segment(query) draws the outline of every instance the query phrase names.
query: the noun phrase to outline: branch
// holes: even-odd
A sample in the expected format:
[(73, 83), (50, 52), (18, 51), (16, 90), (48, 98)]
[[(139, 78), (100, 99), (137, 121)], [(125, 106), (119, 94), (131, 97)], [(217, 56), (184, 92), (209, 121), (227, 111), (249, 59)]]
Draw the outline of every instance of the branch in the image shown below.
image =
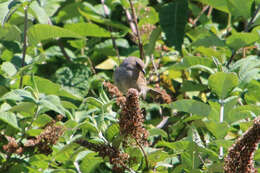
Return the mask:
[(136, 142), (136, 143), (141, 150), (144, 156), (146, 165), (146, 166), (147, 171), (149, 167), (147, 154), (145, 152), (142, 146), (138, 141), (136, 138), (134, 138)]
[(63, 44), (60, 39), (57, 39), (58, 43), (58, 45), (61, 51), (65, 58), (69, 61), (71, 61), (71, 59), (67, 53), (63, 45)]
[(260, 5), (259, 3), (258, 7), (254, 13), (248, 24), (245, 26), (245, 30), (243, 31), (248, 32), (250, 28), (254, 21), (254, 20), (260, 9)]
[(140, 53), (140, 57), (143, 61), (144, 59), (144, 57), (143, 46), (141, 42), (140, 32), (139, 32), (137, 19), (135, 10), (133, 5), (132, 0), (129, 0), (130, 5), (131, 9), (134, 22), (136, 30), (137, 37), (138, 39), (138, 45)]
[[(25, 63), (26, 52), (27, 48), (27, 37), (28, 21), (28, 7), (27, 4), (24, 8), (24, 30), (23, 45), (22, 60), (21, 68), (24, 67)], [(20, 81), (19, 88), (22, 88), (23, 86), (23, 75), (24, 75), (22, 71)]]
[[(113, 36), (113, 30), (111, 26), (108, 26), (108, 29), (111, 34), (111, 38), (113, 46), (114, 50), (115, 49), (117, 57), (118, 57), (118, 62), (120, 65), (120, 56), (118, 48), (116, 44), (115, 38)], [(105, 4), (105, 0), (101, 0), (101, 2), (103, 6), (104, 11), (106, 18), (110, 18), (109, 15), (109, 13), (106, 5)]]
[[(253, 23), (256, 16), (260, 10), (260, 4), (259, 4), (257, 9), (255, 11), (252, 17), (249, 22), (245, 27), (244, 31), (247, 32), (248, 32), (250, 28)], [(236, 54), (237, 50), (236, 50), (232, 52), (232, 55), (228, 62), (226, 66), (227, 66), (228, 69), (229, 67), (229, 66), (233, 59)]]
[(208, 5), (204, 7), (203, 8), (202, 10), (197, 17), (193, 20), (193, 27), (195, 27), (197, 22), (205, 11), (211, 6)]

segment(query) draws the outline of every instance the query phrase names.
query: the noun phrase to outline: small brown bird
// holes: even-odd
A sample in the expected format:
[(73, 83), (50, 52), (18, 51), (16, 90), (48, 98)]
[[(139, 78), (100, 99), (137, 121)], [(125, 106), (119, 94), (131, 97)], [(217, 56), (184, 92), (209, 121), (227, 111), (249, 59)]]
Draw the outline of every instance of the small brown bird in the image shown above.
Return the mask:
[(145, 77), (144, 75), (145, 73), (144, 69), (144, 65), (143, 61), (139, 58), (135, 57), (128, 57), (119, 65), (121, 66), (117, 67), (114, 73), (114, 79), (115, 83), (119, 90), (125, 94), (128, 90), (129, 88), (133, 88), (137, 89), (140, 93), (142, 95), (145, 97), (147, 90), (148, 90)]
[(142, 96), (144, 98), (145, 98), (148, 91), (153, 95), (157, 95), (160, 94), (161, 96), (161, 92), (155, 89), (148, 87), (147, 84), (145, 77), (144, 63), (143, 62), (140, 58), (134, 57), (128, 57), (119, 65), (121, 66), (117, 67), (114, 73), (114, 79), (115, 83), (119, 90), (124, 93), (125, 95), (129, 88), (134, 88), (138, 90)]

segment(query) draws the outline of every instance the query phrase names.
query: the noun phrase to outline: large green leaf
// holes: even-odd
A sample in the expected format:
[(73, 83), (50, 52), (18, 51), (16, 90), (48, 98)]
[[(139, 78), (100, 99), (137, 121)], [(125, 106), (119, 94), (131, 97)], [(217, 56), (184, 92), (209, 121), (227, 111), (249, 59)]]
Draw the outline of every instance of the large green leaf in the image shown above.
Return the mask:
[(177, 109), (179, 111), (190, 113), (203, 116), (208, 116), (211, 111), (211, 110), (210, 106), (202, 102), (201, 102), (194, 100), (179, 100), (170, 104), (170, 107), (173, 109)]
[(101, 37), (110, 37), (111, 33), (108, 31), (95, 24), (91, 23), (75, 23), (73, 24), (69, 24), (65, 25), (65, 29), (67, 29), (76, 33), (81, 34), (79, 35), (84, 36)]
[(176, 50), (181, 51), (182, 43), (183, 45), (185, 27), (188, 17), (188, 0), (176, 0), (165, 5), (160, 9), (159, 13), (160, 23), (162, 30), (166, 33), (166, 37), (168, 45), (171, 46), (175, 46)]
[(98, 23), (114, 27), (115, 28), (120, 29), (124, 32), (122, 33), (125, 34), (131, 30), (126, 26), (120, 23), (113, 21), (110, 20), (105, 18), (102, 16), (92, 11), (91, 12), (89, 11), (85, 11), (79, 10), (81, 14), (82, 15), (89, 20), (91, 20)]
[(227, 38), (226, 43), (230, 48), (237, 49), (253, 44), (255, 42), (260, 39), (260, 37), (258, 33), (256, 32), (247, 33), (241, 32), (241, 33), (234, 31), (233, 31), (231, 36)]
[(95, 172), (95, 169), (97, 169), (103, 161), (104, 160), (100, 157), (97, 157), (95, 153), (89, 153), (89, 155), (88, 153), (82, 161), (80, 165), (80, 170), (85, 173), (91, 173)]
[(74, 17), (76, 17), (80, 15), (79, 11), (77, 10), (83, 8), (83, 6), (82, 2), (72, 2), (74, 3), (70, 3), (62, 7), (59, 11), (56, 17), (57, 22), (63, 22)]
[(14, 25), (6, 24), (5, 23), (4, 27), (0, 27), (0, 40), (12, 41), (16, 41), (20, 42), (21, 40), (21, 33), (18, 27)]
[(237, 122), (237, 121), (248, 118), (252, 118), (259, 115), (260, 113), (260, 107), (255, 105), (243, 105), (245, 106), (240, 106), (231, 110), (224, 118), (224, 120), (228, 122), (229, 123)]
[[(209, 131), (218, 139), (222, 139), (226, 136), (228, 129), (228, 124), (224, 122), (222, 123), (211, 121), (209, 121), (205, 123), (206, 126)], [(220, 129), (222, 130), (219, 130)]]
[(0, 112), (0, 120), (18, 130), (20, 130), (20, 128), (18, 126), (17, 119), (15, 114), (11, 112)]
[(82, 36), (80, 34), (72, 32), (72, 31), (56, 26), (54, 26), (46, 24), (36, 24), (29, 28), (28, 32), (29, 44), (34, 45), (44, 40), (50, 39), (54, 39), (58, 37), (61, 38), (82, 38)]
[(173, 64), (175, 65), (170, 66), (170, 69), (177, 70), (182, 70), (193, 67), (199, 65), (206, 67), (204, 68), (208, 67), (212, 72), (211, 68), (215, 67), (214, 60), (213, 62), (212, 58), (203, 57), (193, 56), (185, 56), (183, 59), (183, 61), (179, 63)]
[(245, 95), (245, 99), (247, 103), (252, 104), (256, 104), (260, 102), (260, 83), (258, 81), (252, 80), (248, 85), (247, 87), (248, 91)]
[(243, 17), (244, 19), (248, 19), (250, 17), (251, 13), (251, 9), (252, 3), (255, 1), (253, 0), (227, 0), (227, 4), (228, 8), (232, 15), (232, 16), (237, 17)]
[(235, 73), (217, 72), (209, 77), (208, 84), (212, 91), (217, 94), (217, 96), (221, 99), (222, 99), (226, 98), (231, 91), (239, 84), (239, 81), (237, 76)]
[[(49, 80), (44, 78), (38, 77), (40, 76), (35, 76), (34, 79), (38, 88), (39, 92), (41, 93), (57, 95), (59, 96), (66, 97), (77, 100), (81, 100), (82, 98), (76, 95), (74, 95), (70, 92), (61, 87), (60, 85), (56, 84)], [(29, 76), (25, 75), (23, 81), (24, 85), (28, 85), (31, 86), (33, 85), (31, 81), (31, 76)], [(17, 80), (17, 82), (13, 87), (15, 88), (18, 87), (19, 84)]]
[(229, 11), (227, 5), (227, 0), (197, 0), (195, 1), (199, 1), (205, 4), (207, 4), (213, 7), (214, 8), (215, 8), (221, 11), (226, 12), (228, 13)]
[(14, 65), (10, 62), (4, 62), (1, 66), (1, 70), (3, 71), (10, 77), (15, 75), (17, 71)]
[(35, 98), (34, 97), (31, 92), (21, 89), (14, 89), (16, 90), (12, 90), (4, 95), (0, 98), (0, 101), (8, 100), (17, 101), (27, 101), (32, 103), (36, 103), (37, 102)]
[(32, 10), (34, 14), (39, 22), (39, 23), (44, 24), (48, 24), (50, 21), (49, 17), (45, 11), (45, 9), (40, 6), (37, 1), (33, 1), (30, 5), (30, 7)]
[(147, 55), (151, 55), (154, 51), (156, 43), (156, 42), (161, 34), (162, 29), (159, 27), (157, 27), (157, 28), (153, 30), (150, 36), (149, 42), (146, 46), (145, 44), (145, 52)]
[(46, 112), (44, 111), (52, 110), (64, 116), (68, 115), (69, 113), (62, 105), (60, 101), (59, 97), (58, 97), (55, 95), (49, 95), (47, 96), (43, 96), (40, 100), (38, 104), (39, 104), (41, 113)]

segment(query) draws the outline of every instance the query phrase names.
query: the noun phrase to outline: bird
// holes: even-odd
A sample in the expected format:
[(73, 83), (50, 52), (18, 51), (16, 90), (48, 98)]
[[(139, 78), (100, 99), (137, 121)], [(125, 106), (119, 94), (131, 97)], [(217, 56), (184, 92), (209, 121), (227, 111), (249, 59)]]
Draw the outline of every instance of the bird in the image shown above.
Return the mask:
[(132, 56), (125, 58), (121, 64), (116, 69), (114, 73), (114, 80), (115, 84), (122, 93), (125, 94), (127, 93), (128, 89), (133, 88), (138, 90), (140, 95), (145, 99), (147, 92), (150, 90), (159, 94), (162, 94), (154, 89), (147, 86), (147, 82), (145, 78), (145, 66), (143, 61), (139, 58)]
[(129, 88), (133, 88), (138, 90), (140, 94), (141, 95), (145, 96), (147, 88), (147, 83), (145, 77), (144, 62), (139, 58), (132, 56), (125, 58), (121, 64), (116, 69), (114, 73), (114, 78), (115, 84), (118, 88), (123, 94), (126, 94)]

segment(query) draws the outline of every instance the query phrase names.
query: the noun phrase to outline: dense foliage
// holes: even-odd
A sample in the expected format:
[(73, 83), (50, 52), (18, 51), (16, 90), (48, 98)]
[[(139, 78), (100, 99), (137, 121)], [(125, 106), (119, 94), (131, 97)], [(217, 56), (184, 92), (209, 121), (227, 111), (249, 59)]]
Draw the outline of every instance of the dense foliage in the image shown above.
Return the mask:
[[(59, 173), (150, 172), (168, 172), (177, 173), (220, 172), (233, 170), (249, 172), (260, 165), (260, 150), (254, 151), (259, 141), (258, 122), (253, 120), (260, 114), (260, 73), (260, 61), (259, 57), (260, 45), (260, 0), (90, 0), (0, 0), (0, 20), (2, 25), (0, 29), (0, 172), (24, 173), (51, 172)], [(148, 95), (146, 99), (139, 98), (135, 90), (130, 90), (125, 98), (112, 84), (114, 68), (127, 56), (142, 57), (146, 65), (146, 76), (149, 86), (159, 88), (165, 93), (164, 98), (160, 100)], [(240, 136), (239, 147), (233, 145), (232, 153), (227, 157), (229, 149)], [(248, 155), (238, 154), (236, 160), (230, 158), (240, 152)], [(253, 130), (246, 132), (254, 124)], [(248, 166), (247, 170), (242, 166)]]

